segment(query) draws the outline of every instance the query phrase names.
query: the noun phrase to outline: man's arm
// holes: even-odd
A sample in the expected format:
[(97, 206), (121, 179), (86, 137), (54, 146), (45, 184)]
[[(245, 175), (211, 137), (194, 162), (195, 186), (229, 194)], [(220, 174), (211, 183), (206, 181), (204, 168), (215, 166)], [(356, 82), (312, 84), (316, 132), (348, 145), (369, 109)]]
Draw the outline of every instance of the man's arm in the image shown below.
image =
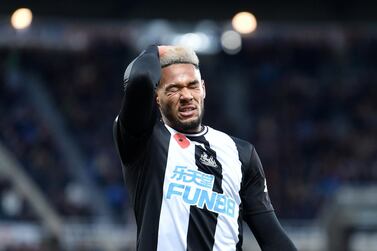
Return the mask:
[(150, 46), (144, 51), (133, 61), (129, 64), (125, 72), (124, 79), (124, 87), (125, 91), (120, 112), (114, 124), (114, 136), (121, 158), (124, 163), (132, 161), (140, 152), (143, 148), (153, 129), (156, 119), (155, 88), (160, 79), (161, 71), (158, 48), (157, 46)]
[(274, 212), (272, 211), (263, 213), (250, 215), (250, 214), (245, 216), (244, 219), (253, 233), (262, 251), (297, 251), (297, 249), (287, 235), (280, 224)]
[(242, 201), (244, 205), (243, 219), (246, 221), (263, 251), (298, 251), (281, 226), (274, 212), (268, 193), (266, 180), (262, 165), (258, 155), (254, 147), (251, 147), (251, 154), (247, 163), (247, 170), (245, 170), (245, 175), (242, 184), (243, 188), (242, 191)]

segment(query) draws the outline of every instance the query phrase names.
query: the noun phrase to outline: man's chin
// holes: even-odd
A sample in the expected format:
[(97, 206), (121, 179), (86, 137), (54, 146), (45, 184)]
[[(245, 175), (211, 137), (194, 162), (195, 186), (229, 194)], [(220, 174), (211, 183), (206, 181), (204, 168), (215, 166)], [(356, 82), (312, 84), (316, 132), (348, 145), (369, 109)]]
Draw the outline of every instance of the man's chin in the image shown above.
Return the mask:
[(165, 118), (165, 123), (166, 123), (171, 127), (176, 130), (181, 132), (192, 133), (200, 131), (202, 119), (203, 113), (194, 114), (193, 116), (188, 117), (180, 116), (180, 114), (174, 114), (171, 110), (167, 109), (161, 111)]
[(199, 119), (197, 118), (191, 118), (189, 119), (176, 121), (175, 125), (174, 126), (178, 131), (187, 132), (197, 132), (199, 129), (200, 131), (200, 125), (201, 123)]
[(191, 116), (193, 117), (182, 118), (176, 119), (180, 122), (179, 123), (183, 124), (187, 124), (196, 123), (194, 122), (198, 121), (198, 117), (196, 116)]

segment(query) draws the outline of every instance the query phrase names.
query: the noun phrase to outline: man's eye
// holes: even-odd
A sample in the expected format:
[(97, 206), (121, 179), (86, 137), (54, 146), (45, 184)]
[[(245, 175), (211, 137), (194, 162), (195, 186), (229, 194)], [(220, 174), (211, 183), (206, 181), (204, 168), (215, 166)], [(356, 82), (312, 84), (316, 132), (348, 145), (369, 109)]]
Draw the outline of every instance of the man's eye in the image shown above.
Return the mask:
[(177, 92), (179, 89), (176, 87), (172, 87), (167, 90), (169, 92)]
[(195, 82), (197, 83), (193, 83), (189, 85), (189, 88), (192, 89), (196, 89), (200, 87), (199, 83)]

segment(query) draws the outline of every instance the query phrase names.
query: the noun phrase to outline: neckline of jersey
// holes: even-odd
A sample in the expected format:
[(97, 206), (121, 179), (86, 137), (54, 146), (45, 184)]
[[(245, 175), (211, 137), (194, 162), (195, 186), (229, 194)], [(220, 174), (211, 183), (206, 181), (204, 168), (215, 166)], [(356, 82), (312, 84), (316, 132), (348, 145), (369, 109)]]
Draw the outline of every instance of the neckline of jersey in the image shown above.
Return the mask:
[(208, 127), (203, 125), (201, 131), (197, 133), (187, 133), (179, 131), (165, 124), (164, 124), (167, 128), (174, 131), (178, 133), (180, 133), (186, 136), (192, 137), (196, 137), (205, 135), (208, 131)]

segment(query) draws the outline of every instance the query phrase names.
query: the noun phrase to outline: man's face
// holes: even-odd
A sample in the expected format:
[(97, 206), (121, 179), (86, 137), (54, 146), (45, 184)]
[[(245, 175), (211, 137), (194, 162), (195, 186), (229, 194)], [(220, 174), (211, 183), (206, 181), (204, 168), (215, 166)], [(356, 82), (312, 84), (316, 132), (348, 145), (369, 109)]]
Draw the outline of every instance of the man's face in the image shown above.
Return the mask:
[(205, 89), (204, 82), (201, 78), (200, 71), (191, 64), (173, 64), (161, 69), (161, 79), (157, 91), (156, 99), (164, 122), (171, 127), (179, 131), (186, 132), (196, 132), (200, 131), (204, 108)]

